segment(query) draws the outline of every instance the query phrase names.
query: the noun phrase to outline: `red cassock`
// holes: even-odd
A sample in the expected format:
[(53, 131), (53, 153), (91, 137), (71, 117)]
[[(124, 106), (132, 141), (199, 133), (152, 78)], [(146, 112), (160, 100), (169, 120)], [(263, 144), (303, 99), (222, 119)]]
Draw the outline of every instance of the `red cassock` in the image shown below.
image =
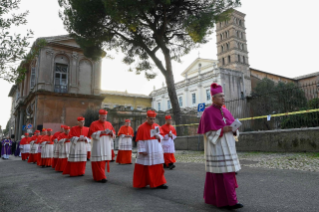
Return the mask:
[[(38, 157), (37, 153), (35, 153), (31, 152), (33, 148), (34, 147), (31, 147), (29, 156), (28, 163), (33, 163), (37, 162), (37, 157)], [(35, 135), (33, 136), (32, 136), (30, 140), (31, 142), (34, 141), (34, 142), (33, 146), (35, 144), (38, 138), (39, 137)]]
[[(48, 136), (50, 135), (45, 135), (44, 137), (43, 135), (42, 142), (46, 142), (45, 147), (45, 149), (42, 148), (41, 152), (45, 151), (45, 157), (41, 157), (41, 162), (42, 166), (47, 166), (45, 167), (52, 166), (53, 152), (53, 147), (52, 147), (54, 143), (52, 139), (53, 136), (52, 135)], [(51, 145), (51, 151), (49, 150), (48, 149), (48, 145)]]
[(168, 166), (172, 163), (175, 163), (176, 161), (174, 154), (175, 150), (174, 146), (174, 142), (173, 142), (172, 138), (168, 137), (168, 135), (171, 131), (173, 135), (177, 136), (176, 130), (175, 129), (172, 125), (164, 124), (161, 128), (163, 132), (164, 136), (165, 136), (168, 138), (166, 143), (166, 140), (162, 142), (164, 153), (164, 157), (165, 165)]
[(66, 143), (68, 143), (70, 142), (69, 138), (69, 134), (61, 133), (58, 139), (59, 143), (60, 143), (62, 139), (65, 139), (65, 141), (61, 146), (60, 144), (59, 151), (59, 157), (56, 164), (55, 169), (57, 171), (63, 172), (67, 165), (68, 157), (68, 153), (65, 147), (66, 147)]
[[(86, 165), (87, 157), (87, 144), (88, 138), (89, 128), (87, 127), (73, 126), (75, 127), (72, 127), (69, 134), (69, 138), (71, 141), (70, 153), (69, 156), (66, 168), (64, 169), (63, 174), (68, 174), (71, 176), (81, 176), (85, 174)], [(81, 135), (85, 137), (86, 142), (84, 141), (78, 141)]]
[[(56, 157), (55, 153), (54, 156), (52, 160), (52, 168), (55, 168), (56, 165), (58, 160), (58, 157)], [(60, 134), (62, 134), (62, 132), (59, 132), (59, 131), (55, 133), (54, 134), (52, 137), (52, 141), (54, 141), (59, 138)], [(55, 147), (59, 144), (55, 143), (54, 146), (54, 154), (55, 152), (57, 147)]]
[(22, 151), (21, 156), (22, 160), (27, 160), (29, 156), (29, 152), (25, 152), (25, 148), (24, 146), (28, 144), (29, 144), (30, 140), (30, 137), (23, 137), (25, 138), (21, 139), (20, 143), (20, 147), (22, 144), (23, 148), (23, 153)]
[(92, 138), (93, 145), (91, 153), (91, 162), (93, 177), (95, 181), (100, 181), (104, 179), (106, 179), (105, 170), (106, 162), (107, 164), (107, 170), (109, 173), (109, 161), (112, 160), (112, 144), (113, 140), (111, 134), (106, 135), (101, 132), (107, 129), (113, 131), (113, 135), (115, 135), (115, 131), (111, 123), (106, 121), (102, 122), (98, 120), (93, 122), (92, 123), (89, 130), (89, 134), (88, 136)]
[(36, 143), (37, 145), (38, 143), (38, 147), (37, 160), (37, 164), (38, 166), (42, 166), (41, 154), (42, 148), (41, 149), (42, 138), (45, 136), (41, 135), (40, 135), (37, 140)]
[(122, 164), (131, 164), (132, 162), (132, 139), (134, 135), (134, 132), (132, 127), (128, 126), (122, 126), (118, 132), (119, 140), (118, 154), (117, 155), (116, 162)]
[[(142, 188), (148, 185), (153, 188), (160, 186), (166, 183), (166, 180), (164, 176), (164, 172), (163, 163), (164, 163), (162, 146), (161, 147), (160, 141), (155, 138), (156, 137), (151, 137), (150, 131), (154, 128), (159, 127), (161, 136), (163, 134), (158, 124), (149, 125), (146, 121), (138, 128), (137, 133), (136, 140), (138, 143), (138, 152), (137, 159), (135, 165), (133, 177), (133, 187), (138, 188)], [(141, 152), (145, 152), (147, 155), (138, 154)]]

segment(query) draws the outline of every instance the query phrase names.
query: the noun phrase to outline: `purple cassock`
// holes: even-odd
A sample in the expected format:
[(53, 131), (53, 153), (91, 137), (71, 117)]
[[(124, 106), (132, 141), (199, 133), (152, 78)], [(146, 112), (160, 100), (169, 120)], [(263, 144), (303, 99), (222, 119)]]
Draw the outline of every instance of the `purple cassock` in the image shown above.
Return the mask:
[(2, 142), (1, 157), (5, 159), (9, 159), (9, 157), (11, 154), (11, 148), (12, 144), (11, 140), (7, 139), (3, 140)]
[[(222, 173), (213, 171), (212, 169), (206, 168), (206, 177), (204, 191), (204, 197), (205, 203), (214, 205), (218, 207), (231, 206), (236, 205), (238, 202), (236, 192), (235, 190), (238, 186), (236, 179), (235, 172), (226, 172)], [(205, 109), (200, 121), (198, 130), (198, 134), (205, 134), (210, 131), (215, 131), (222, 130), (224, 126), (229, 126), (235, 121), (232, 115), (226, 108), (213, 105)], [(211, 145), (216, 148), (221, 149), (218, 147), (223, 140), (215, 145)], [(207, 154), (211, 154), (211, 158), (218, 158), (210, 153), (204, 153)], [(207, 165), (212, 163), (206, 162), (206, 167)], [(206, 155), (206, 160), (210, 160), (209, 159)], [(207, 146), (212, 144), (206, 144)]]
[(16, 150), (14, 155), (16, 156), (20, 156), (20, 140), (18, 143), (17, 141), (17, 145)]

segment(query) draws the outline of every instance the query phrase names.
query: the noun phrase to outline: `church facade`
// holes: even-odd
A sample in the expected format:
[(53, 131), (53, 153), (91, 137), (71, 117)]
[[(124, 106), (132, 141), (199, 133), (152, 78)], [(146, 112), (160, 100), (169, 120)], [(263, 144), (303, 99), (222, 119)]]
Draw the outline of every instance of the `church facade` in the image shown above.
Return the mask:
[[(209, 106), (212, 102), (210, 94), (210, 85), (215, 82), (223, 86), (226, 101), (241, 99), (246, 99), (250, 97), (252, 91), (260, 80), (267, 78), (275, 82), (282, 82), (287, 83), (291, 82), (300, 85), (319, 82), (319, 72), (294, 78), (282, 76), (253, 68), (250, 67), (245, 22), (245, 14), (235, 10), (231, 16), (230, 20), (222, 22), (216, 24), (217, 60), (197, 58), (190, 65), (182, 74), (185, 79), (175, 84), (179, 104), (182, 109), (188, 108), (194, 110), (196, 109), (199, 103), (205, 103)], [(161, 89), (153, 90), (150, 94), (152, 98), (152, 107), (158, 111), (166, 111), (172, 109), (168, 95), (167, 89), (164, 85)]]
[(74, 39), (67, 35), (61, 36), (38, 38), (46, 40), (47, 44), (44, 48), (42, 48), (39, 54), (30, 65), (23, 81), (12, 86), (9, 95), (12, 99), (12, 106), (10, 124), (13, 129), (11, 133), (15, 135), (16, 139), (20, 139), (21, 134), (26, 131), (25, 126), (29, 124), (33, 124), (32, 132), (36, 129), (51, 128), (55, 131), (59, 130), (59, 125), (64, 124), (72, 126), (76, 124), (76, 118), (84, 113), (87, 108), (100, 108), (104, 97), (100, 95), (101, 91), (101, 60), (94, 61), (85, 57), (81, 49)]

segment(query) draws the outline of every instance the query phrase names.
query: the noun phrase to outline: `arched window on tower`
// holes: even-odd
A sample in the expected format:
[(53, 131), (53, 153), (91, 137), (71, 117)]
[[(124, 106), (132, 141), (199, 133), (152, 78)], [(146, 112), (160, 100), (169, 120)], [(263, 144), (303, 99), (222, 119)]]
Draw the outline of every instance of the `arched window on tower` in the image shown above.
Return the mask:
[(239, 25), (242, 26), (242, 22), (243, 21), (239, 20)]
[(241, 62), (240, 55), (238, 55), (238, 62)]
[(222, 34), (220, 34), (220, 40), (224, 39), (223, 38)]
[(246, 64), (245, 57), (243, 55), (243, 63)]
[(226, 43), (226, 49), (229, 50), (229, 45), (230, 44)]
[(222, 58), (222, 64), (225, 65), (225, 58)]
[(241, 38), (244, 39), (244, 35), (242, 31), (241, 34)]
[(231, 56), (229, 54), (228, 59), (228, 63), (231, 63)]
[(239, 32), (239, 38), (242, 38), (242, 32)]
[(221, 48), (221, 52), (224, 52), (224, 46), (222, 44)]

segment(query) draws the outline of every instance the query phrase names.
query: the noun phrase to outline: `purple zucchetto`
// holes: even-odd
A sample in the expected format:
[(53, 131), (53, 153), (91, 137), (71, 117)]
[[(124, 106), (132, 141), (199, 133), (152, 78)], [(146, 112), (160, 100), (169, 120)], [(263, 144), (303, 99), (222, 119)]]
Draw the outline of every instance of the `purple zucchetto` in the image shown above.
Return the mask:
[(217, 83), (213, 83), (212, 85), (211, 83), (211, 95), (214, 96), (214, 95), (219, 93), (223, 93), (223, 89), (222, 86), (218, 85)]

